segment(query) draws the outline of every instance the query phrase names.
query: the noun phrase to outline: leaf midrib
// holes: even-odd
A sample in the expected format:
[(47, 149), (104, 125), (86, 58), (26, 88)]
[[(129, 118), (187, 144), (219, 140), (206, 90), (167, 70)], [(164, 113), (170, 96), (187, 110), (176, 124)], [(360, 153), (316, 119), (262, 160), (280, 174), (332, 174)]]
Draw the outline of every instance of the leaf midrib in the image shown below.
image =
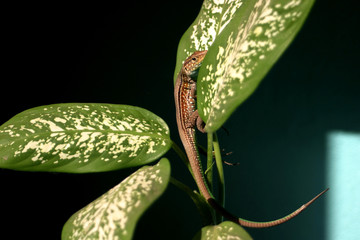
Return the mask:
[[(49, 135), (56, 133), (64, 133), (68, 135), (73, 135), (70, 133), (77, 133), (88, 132), (92, 133), (99, 132), (105, 135), (112, 133), (120, 135), (122, 134), (125, 135), (147, 136), (154, 138), (162, 139), (166, 140), (170, 140), (170, 138), (169, 134), (165, 135), (161, 135), (153, 133), (145, 133), (128, 131), (124, 131), (106, 130), (66, 130), (62, 131), (50, 131), (39, 133), (32, 133), (27, 136), (19, 137), (12, 137), (14, 138), (14, 142), (23, 140), (24, 139), (28, 138), (33, 139), (37, 136), (45, 135)], [(50, 137), (53, 138), (57, 138), (60, 136), (53, 136), (55, 137)]]

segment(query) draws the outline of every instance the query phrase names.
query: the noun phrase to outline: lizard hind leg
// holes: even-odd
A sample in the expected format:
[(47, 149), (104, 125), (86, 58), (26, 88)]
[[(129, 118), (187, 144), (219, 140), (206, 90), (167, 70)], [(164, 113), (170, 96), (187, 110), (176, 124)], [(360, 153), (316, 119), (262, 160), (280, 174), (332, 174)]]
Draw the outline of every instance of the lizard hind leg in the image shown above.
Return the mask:
[(200, 132), (205, 133), (206, 133), (205, 128), (205, 122), (201, 119), (199, 115), (198, 110), (195, 110), (190, 116), (187, 122), (185, 123), (187, 128), (194, 128), (196, 126)]
[[(200, 132), (205, 133), (206, 133), (205, 128), (205, 123), (200, 117), (199, 115), (196, 121), (197, 128)], [(197, 110), (196, 111), (197, 113)]]

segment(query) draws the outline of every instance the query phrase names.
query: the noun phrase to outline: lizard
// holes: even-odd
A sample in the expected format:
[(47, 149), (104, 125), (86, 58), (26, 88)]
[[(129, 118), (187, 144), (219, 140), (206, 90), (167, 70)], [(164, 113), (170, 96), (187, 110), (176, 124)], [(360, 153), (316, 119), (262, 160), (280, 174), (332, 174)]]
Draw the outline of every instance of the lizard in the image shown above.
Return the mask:
[(327, 188), (311, 200), (290, 214), (282, 218), (276, 220), (264, 222), (256, 222), (236, 217), (229, 212), (216, 201), (211, 192), (204, 177), (199, 154), (196, 146), (195, 133), (195, 127), (197, 127), (199, 131), (205, 133), (205, 124), (200, 117), (197, 109), (196, 108), (196, 80), (195, 76), (200, 67), (203, 60), (207, 54), (207, 50), (195, 52), (185, 60), (175, 82), (174, 93), (176, 109), (176, 116), (178, 131), (194, 176), (195, 181), (202, 195), (213, 209), (226, 218), (245, 227), (260, 228), (272, 227), (283, 223), (295, 217), (328, 190)]

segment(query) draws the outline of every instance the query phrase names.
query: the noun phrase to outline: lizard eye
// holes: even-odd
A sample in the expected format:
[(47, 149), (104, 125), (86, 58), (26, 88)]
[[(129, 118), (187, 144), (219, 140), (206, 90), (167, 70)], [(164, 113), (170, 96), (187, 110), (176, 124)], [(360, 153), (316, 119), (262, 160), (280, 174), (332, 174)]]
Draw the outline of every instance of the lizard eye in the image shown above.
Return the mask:
[(192, 61), (196, 61), (196, 58), (192, 58)]

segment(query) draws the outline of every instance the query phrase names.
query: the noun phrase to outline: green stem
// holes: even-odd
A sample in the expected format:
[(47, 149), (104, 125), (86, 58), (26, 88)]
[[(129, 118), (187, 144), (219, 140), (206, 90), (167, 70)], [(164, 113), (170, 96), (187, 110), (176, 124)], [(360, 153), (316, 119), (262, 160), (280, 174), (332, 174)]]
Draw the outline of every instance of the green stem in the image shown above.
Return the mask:
[[(218, 200), (220, 205), (223, 207), (224, 207), (225, 199), (225, 182), (223, 169), (223, 165), (221, 156), (221, 152), (220, 147), (216, 133), (213, 133), (213, 140), (214, 138), (213, 144), (215, 155), (216, 164), (218, 172), (219, 180), (218, 182), (219, 196)], [(220, 216), (219, 215), (217, 219), (221, 221), (219, 222), (222, 222), (222, 217)]]
[(183, 162), (187, 167), (192, 175), (194, 179), (194, 177), (193, 172), (191, 168), (191, 167), (186, 155), (174, 141), (172, 141), (172, 147), (175, 152), (176, 152)]
[(211, 133), (207, 134), (208, 140), (207, 146), (208, 144), (207, 153), (207, 162), (206, 169), (205, 174), (206, 172), (206, 178), (209, 188), (210, 191), (213, 192), (213, 147), (212, 149), (213, 141), (213, 135), (214, 134)]
[(170, 177), (170, 183), (171, 183), (178, 188), (187, 194), (192, 199), (196, 206), (199, 212), (203, 222), (204, 227), (205, 226), (214, 224), (213, 223), (212, 210), (209, 206), (204, 198), (199, 194), (191, 189), (186, 185), (176, 179), (172, 177)]

